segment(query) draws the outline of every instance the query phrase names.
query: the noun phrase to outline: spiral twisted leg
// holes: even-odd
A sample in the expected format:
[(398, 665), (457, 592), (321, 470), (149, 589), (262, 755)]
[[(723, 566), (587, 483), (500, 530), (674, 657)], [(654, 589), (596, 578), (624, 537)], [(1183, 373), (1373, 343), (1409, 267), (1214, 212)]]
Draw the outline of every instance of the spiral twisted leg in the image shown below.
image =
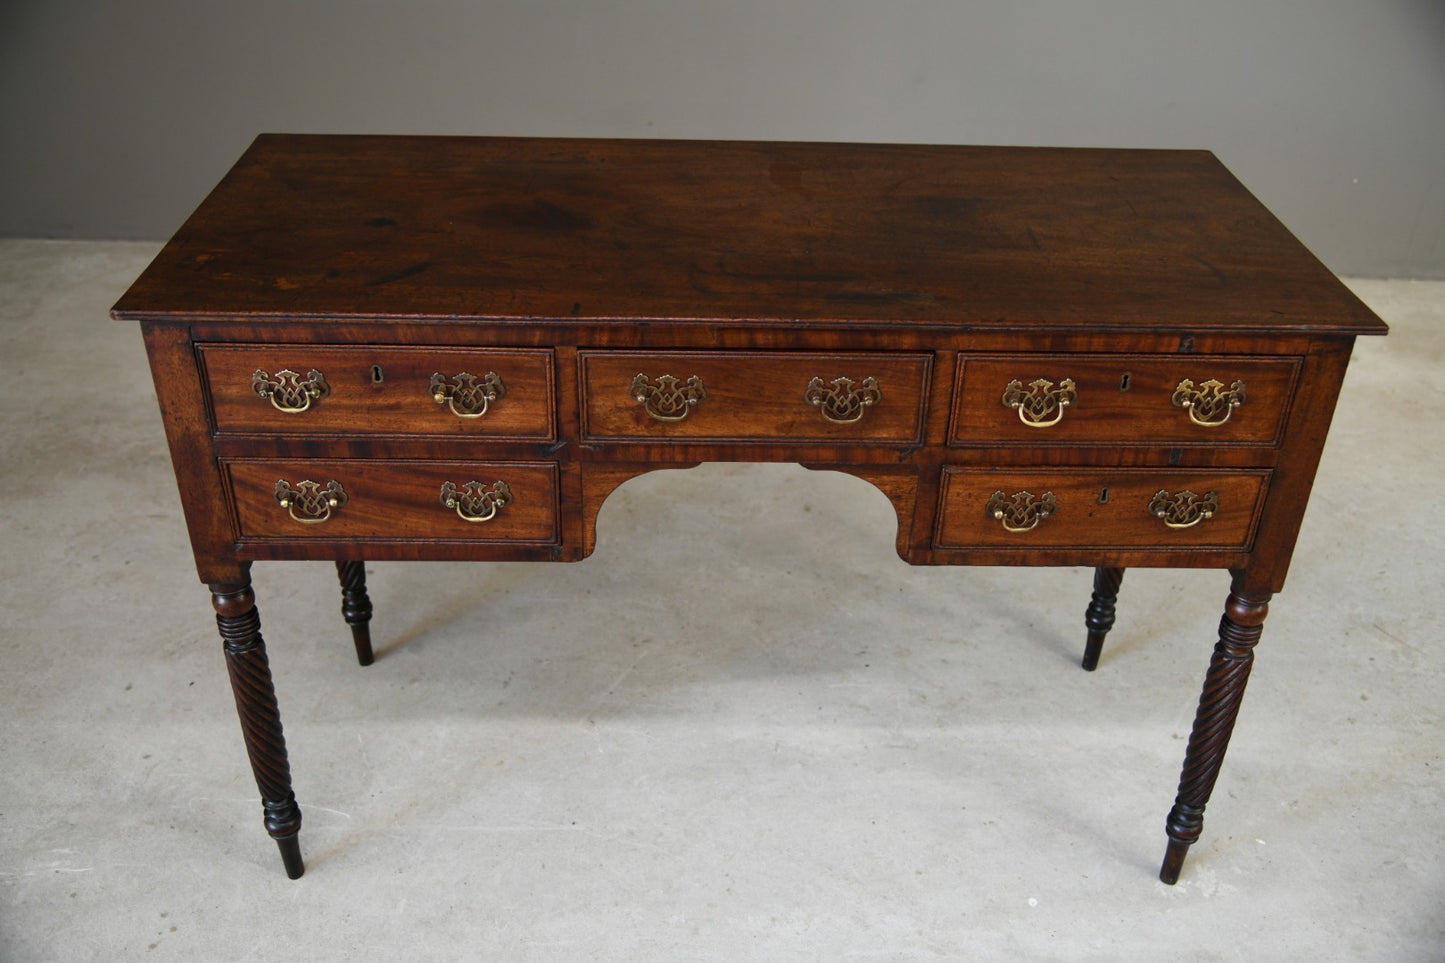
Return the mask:
[(1085, 652), (1081, 664), (1086, 671), (1093, 671), (1097, 666), (1104, 640), (1115, 621), (1115, 608), (1119, 589), (1125, 572), (1123, 568), (1098, 567), (1095, 571), (1093, 593), (1084, 617), (1088, 633)]
[(1176, 883), (1189, 847), (1202, 833), (1204, 810), (1214, 788), (1240, 706), (1268, 608), (1269, 595), (1265, 592), (1252, 597), (1231, 591), (1220, 626), (1219, 639), (1212, 656), (1185, 757), (1176, 800), (1165, 824), (1169, 841), (1159, 878), (1170, 885)]
[(235, 701), (250, 762), (262, 799), (265, 829), (277, 842), (287, 875), (294, 880), (305, 872), (297, 838), (302, 818), (292, 790), (288, 758), (274, 688), (250, 582), (230, 585), (216, 583), (210, 586)]
[(371, 665), (374, 659), (369, 630), (369, 624), (373, 610), (367, 591), (364, 561), (336, 561), (336, 568), (342, 591), (342, 615), (351, 628), (355, 648), (359, 664), (363, 666)]

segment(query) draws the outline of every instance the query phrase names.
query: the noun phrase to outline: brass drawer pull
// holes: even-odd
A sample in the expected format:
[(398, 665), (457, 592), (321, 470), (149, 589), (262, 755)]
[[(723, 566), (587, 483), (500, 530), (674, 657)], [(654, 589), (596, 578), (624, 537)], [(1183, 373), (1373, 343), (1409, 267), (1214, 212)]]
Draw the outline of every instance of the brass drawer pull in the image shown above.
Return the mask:
[(309, 409), (313, 402), (325, 397), (330, 393), (330, 388), (320, 370), (310, 369), (304, 378), (298, 373), (289, 369), (283, 369), (272, 376), (262, 368), (253, 372), (252, 388), (258, 396), (269, 401), (279, 411), (290, 414), (303, 412)]
[(1168, 528), (1175, 529), (1189, 528), (1212, 517), (1219, 510), (1217, 492), (1209, 491), (1200, 496), (1186, 489), (1174, 495), (1166, 490), (1160, 490), (1152, 498), (1148, 506), (1149, 513), (1161, 519)]
[(1046, 492), (1036, 498), (1029, 491), (1020, 491), (1009, 497), (1003, 491), (995, 491), (984, 509), (990, 517), (1000, 521), (1007, 532), (1020, 533), (1031, 531), (1044, 519), (1055, 513), (1058, 504), (1054, 493)]
[(670, 375), (661, 375), (654, 385), (647, 375), (639, 373), (631, 382), (631, 393), (635, 400), (642, 405), (651, 417), (661, 422), (679, 422), (685, 419), (695, 407), (708, 398), (701, 378), (694, 375), (689, 377), (685, 383)]
[(479, 378), (467, 372), (461, 372), (449, 379), (440, 372), (432, 374), (429, 385), (429, 392), (437, 405), (447, 404), (453, 414), (460, 418), (469, 419), (481, 418), (487, 413), (490, 403), (505, 396), (505, 387), (501, 379), (493, 370)]
[(812, 378), (806, 387), (804, 397), (807, 402), (819, 408), (823, 417), (829, 421), (840, 424), (848, 424), (860, 421), (867, 408), (881, 400), (881, 393), (876, 378), (869, 376), (859, 384), (846, 377), (840, 377), (827, 384), (819, 377)]
[(505, 482), (498, 480), (490, 487), (474, 480), (459, 488), (448, 480), (441, 485), (440, 498), (441, 504), (450, 509), (454, 509), (459, 517), (470, 523), (480, 523), (492, 520), (499, 512), (513, 501), (512, 492)]
[(1057, 424), (1064, 415), (1065, 409), (1077, 399), (1074, 380), (1063, 378), (1056, 389), (1052, 381), (1040, 378), (1030, 383), (1026, 392), (1021, 380), (1012, 380), (1007, 385), (1001, 399), (1003, 406), (1016, 410), (1022, 423), (1032, 428), (1045, 428)]
[(1204, 382), (1196, 388), (1192, 380), (1186, 379), (1179, 383), (1172, 397), (1173, 406), (1186, 409), (1193, 424), (1209, 427), (1221, 425), (1228, 421), (1234, 410), (1246, 401), (1245, 382), (1236, 379), (1226, 391), (1222, 382), (1211, 379)]
[(328, 482), (324, 487), (318, 483), (310, 480), (299, 481), (294, 488), (283, 478), (275, 483), (274, 495), (279, 506), (286, 509), (293, 520), (303, 524), (320, 524), (331, 518), (333, 511), (346, 504), (348, 497), (340, 483), (334, 480)]

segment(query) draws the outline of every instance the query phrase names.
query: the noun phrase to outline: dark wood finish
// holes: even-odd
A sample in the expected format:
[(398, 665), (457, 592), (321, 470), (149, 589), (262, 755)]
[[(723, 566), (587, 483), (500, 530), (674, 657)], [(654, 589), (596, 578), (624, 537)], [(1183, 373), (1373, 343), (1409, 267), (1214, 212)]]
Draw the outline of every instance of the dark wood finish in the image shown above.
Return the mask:
[[(548, 463), (426, 462), (300, 459), (229, 461), (224, 463), (235, 497), (240, 540), (269, 538), (414, 540), (523, 541), (552, 544), (558, 539), (556, 466)], [(278, 479), (295, 483), (308, 479), (322, 483), (338, 481), (348, 498), (324, 523), (298, 523), (277, 501), (273, 492)], [(475, 480), (486, 486), (502, 480), (511, 490), (514, 499), (486, 523), (468, 522), (441, 501), (441, 490), (446, 481), (460, 487)]]
[[(112, 311), (142, 324), (199, 576), (214, 589), (248, 750), (288, 872), (300, 873), (299, 821), (249, 583), (249, 564), (268, 559), (334, 560), (360, 661), (371, 659), (364, 560), (579, 560), (594, 550), (598, 510), (619, 484), (646, 471), (728, 460), (787, 462), (854, 474), (884, 491), (898, 516), (897, 553), (911, 564), (1086, 565), (1096, 570), (1084, 667), (1095, 665), (1126, 566), (1231, 569), (1233, 589), (1169, 827), (1164, 879), (1172, 880), (1202, 825), (1267, 599), (1282, 588), (1354, 337), (1385, 327), (1207, 152), (853, 145), (264, 135), (257, 140)], [(1078, 395), (1055, 426), (1029, 427), (1001, 399), (1009, 380), (1073, 379)], [(1246, 382), (1247, 399), (1222, 425), (1198, 426), (1170, 398), (1184, 379)], [(430, 376), (497, 373), (506, 389), (480, 418), (460, 419), (431, 397)], [(702, 379), (708, 397), (676, 422), (653, 419), (636, 400), (636, 376)], [(328, 390), (303, 412), (282, 413), (254, 392), (252, 373), (321, 370)], [(808, 384), (875, 379), (877, 391), (855, 422), (826, 421)], [(1031, 531), (1008, 531), (986, 510), (993, 492), (1054, 494), (1055, 510)], [(505, 484), (509, 499), (489, 521), (467, 522), (440, 499), (445, 483)], [(1219, 508), (1192, 528), (1168, 528), (1148, 509), (1155, 492), (1215, 492)], [(335, 508), (303, 523), (277, 502), (277, 482), (342, 486)]]
[(329, 137), (263, 134), (177, 234), (169, 250), (120, 301), (117, 316), (136, 319), (384, 317), (506, 321), (683, 319), (792, 321), (803, 325), (878, 320), (912, 327), (966, 324), (992, 328), (1149, 330), (1358, 334), (1379, 332), (1381, 323), (1206, 151), (1189, 151), (470, 138)]
[(1085, 614), (1085, 621), (1088, 632), (1085, 650), (1081, 663), (1082, 669), (1093, 672), (1097, 667), (1105, 638), (1115, 623), (1117, 597), (1125, 572), (1123, 568), (1099, 567), (1095, 570), (1091, 600)]
[(359, 664), (365, 667), (374, 663), (370, 634), (370, 622), (373, 610), (366, 586), (365, 564), (363, 560), (337, 560), (336, 567), (343, 594), (342, 613), (353, 634), (353, 641)]
[(1159, 879), (1169, 884), (1177, 882), (1186, 853), (1202, 832), (1204, 811), (1216, 783), (1238, 713), (1268, 609), (1269, 594), (1246, 595), (1237, 586), (1229, 595), (1219, 629), (1219, 640), (1213, 652), (1187, 749), (1176, 799), (1165, 824), (1169, 840)]
[[(1258, 471), (1212, 472), (1180, 470), (995, 470), (946, 467), (944, 471), (937, 540), (939, 547), (965, 549), (975, 546), (1023, 551), (1039, 547), (1070, 548), (1130, 548), (1173, 551), (1183, 548), (1248, 549), (1269, 473)], [(1191, 528), (1171, 529), (1148, 511), (1152, 497), (1161, 490), (1217, 493), (1220, 510)], [(1049, 491), (1056, 497), (1056, 509), (1028, 532), (1010, 532), (986, 511), (992, 494), (1000, 490), (1008, 497), (1025, 490), (1038, 497)]]
[(245, 581), (210, 586), (234, 697), (248, 755), (262, 800), (265, 828), (278, 845), (286, 873), (292, 879), (300, 878), (305, 872), (297, 838), (303, 817), (292, 790), (289, 763), (272, 678), (249, 577)]
[[(961, 363), (950, 440), (957, 444), (1089, 445), (1254, 446), (1271, 447), (1278, 443), (1299, 361), (1292, 358), (1265, 359), (1183, 355), (1168, 357), (1130, 355), (1105, 357), (1049, 354), (996, 358), (965, 355)], [(1067, 377), (1075, 383), (1077, 396), (1056, 424), (1046, 427), (1030, 427), (1000, 401), (1005, 387), (1015, 378), (1027, 385), (1039, 377), (1056, 383)], [(1192, 422), (1187, 411), (1171, 404), (1175, 388), (1186, 378), (1199, 384), (1213, 378), (1227, 386), (1240, 379), (1246, 383), (1247, 399), (1222, 425), (1201, 426)]]
[[(553, 410), (554, 387), (551, 352), (534, 350), (476, 351), (437, 347), (422, 349), (390, 347), (344, 348), (308, 345), (269, 345), (258, 347), (207, 344), (198, 347), (212, 399), (217, 431), (224, 433), (328, 435), (415, 434), (548, 441), (555, 437)], [(331, 392), (303, 413), (283, 413), (252, 390), (252, 375), (258, 368), (273, 374), (283, 368), (303, 373), (316, 369), (324, 375)], [(504, 383), (505, 393), (479, 418), (461, 418), (433, 399), (429, 385), (434, 372), (450, 378), (463, 371), (479, 377), (495, 371)]]
[[(887, 444), (917, 444), (920, 440), (931, 355), (732, 353), (723, 352), (651, 353), (608, 351), (581, 353), (584, 440), (673, 439), (731, 441), (786, 439), (791, 445), (815, 441), (872, 442)], [(666, 373), (683, 380), (696, 376), (703, 384), (707, 396), (681, 422), (664, 422), (653, 418), (633, 396), (630, 387), (636, 374), (646, 374), (653, 380)], [(870, 377), (878, 381), (880, 396), (854, 423), (831, 422), (804, 395), (814, 377), (828, 383), (842, 376), (859, 383)]]

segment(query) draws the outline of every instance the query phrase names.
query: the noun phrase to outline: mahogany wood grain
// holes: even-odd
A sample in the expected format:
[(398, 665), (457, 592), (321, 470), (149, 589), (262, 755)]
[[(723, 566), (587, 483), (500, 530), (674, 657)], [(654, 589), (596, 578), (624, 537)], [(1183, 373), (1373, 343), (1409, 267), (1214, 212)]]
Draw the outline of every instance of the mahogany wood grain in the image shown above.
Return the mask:
[[(583, 438), (587, 440), (671, 439), (734, 441), (786, 439), (790, 445), (819, 441), (916, 444), (920, 441), (930, 362), (930, 356), (853, 354), (600, 352), (585, 351), (580, 355), (583, 392)], [(657, 421), (633, 395), (630, 386), (638, 373), (653, 379), (669, 374), (682, 381), (697, 376), (707, 395), (680, 422)], [(869, 377), (877, 381), (881, 396), (853, 423), (831, 422), (804, 394), (814, 377), (828, 383), (842, 376), (860, 384)]]
[[(1269, 476), (1263, 472), (1219, 472), (1127, 470), (1097, 471), (994, 471), (945, 468), (936, 545), (957, 550), (974, 546), (1026, 550), (1038, 547), (1192, 549), (1248, 549)], [(985, 510), (996, 490), (1008, 497), (1025, 490), (1038, 498), (1049, 492), (1056, 498), (1056, 509), (1028, 532), (1010, 532)], [(1214, 491), (1218, 498), (1218, 512), (1188, 528), (1172, 529), (1148, 510), (1154, 495), (1161, 490), (1174, 494), (1187, 490), (1199, 495)]]
[[(199, 352), (212, 399), (217, 430), (223, 433), (330, 435), (417, 434), (549, 441), (555, 437), (553, 364), (551, 351), (495, 349), (481, 351), (439, 347), (420, 349), (382, 345), (359, 348), (305, 345), (245, 346), (202, 344)], [(434, 373), (450, 380), (462, 372), (480, 378), (494, 372), (501, 380), (505, 392), (480, 417), (462, 418), (434, 400), (430, 385)], [(323, 375), (330, 392), (296, 414), (279, 410), (253, 390), (253, 373), (260, 369), (272, 375), (284, 368), (303, 374), (315, 369)]]
[(1253, 551), (1243, 580), (1236, 578), (1236, 588), (1248, 595), (1265, 595), (1279, 592), (1283, 587), (1338, 396), (1354, 338), (1316, 340), (1306, 356), (1276, 467), (1271, 476), (1270, 496), (1263, 509)]
[[(288, 874), (300, 875), (299, 817), (248, 572), (255, 559), (335, 561), (359, 661), (372, 657), (364, 560), (579, 560), (594, 551), (603, 503), (623, 482), (646, 472), (714, 461), (785, 462), (850, 473), (879, 488), (896, 511), (898, 554), (911, 564), (1084, 565), (1096, 570), (1083, 665), (1094, 667), (1128, 566), (1230, 569), (1232, 586), (1185, 762), (1161, 877), (1171, 883), (1202, 827), (1269, 599), (1284, 584), (1354, 337), (1386, 327), (1206, 151), (1188, 151), (490, 138), (261, 135), (111, 311), (141, 322), (198, 574), (211, 587), (252, 769)], [(1029, 427), (1001, 399), (1009, 381), (1073, 379), (1076, 396), (1055, 426)], [(1198, 426), (1170, 399), (1181, 380), (1244, 382), (1247, 397), (1222, 425)], [(497, 374), (506, 388), (481, 418), (461, 419), (431, 397), (431, 375)], [(637, 375), (701, 378), (708, 396), (675, 422), (648, 417), (632, 385)], [(282, 413), (254, 392), (252, 374), (322, 371), (328, 391), (303, 413)], [(807, 391), (811, 379), (876, 379), (878, 393), (851, 424), (828, 422)], [(276, 483), (337, 482), (345, 494), (322, 522), (302, 523), (277, 501)], [(506, 484), (511, 498), (488, 521), (467, 521), (441, 501), (442, 484)], [(988, 509), (993, 492), (1053, 494), (1054, 510), (1029, 531), (1007, 531)], [(1216, 495), (1214, 514), (1187, 528), (1168, 528), (1148, 508), (1157, 491)]]
[(1322, 336), (1314, 336), (1286, 325), (1262, 332), (1172, 332), (1166, 327), (1130, 330), (1111, 328), (982, 327), (971, 323), (902, 325), (856, 320), (846, 322), (793, 324), (769, 318), (714, 320), (640, 318), (627, 325), (569, 319), (453, 321), (404, 317), (338, 317), (321, 320), (235, 317), (223, 319), (197, 319), (184, 322), (196, 344), (229, 343), (264, 345), (271, 343), (352, 345), (377, 343), (379, 322), (385, 322), (385, 344), (430, 348), (435, 346), (476, 347), (481, 329), (489, 346), (555, 348), (560, 360), (563, 347), (668, 350), (676, 349), (832, 352), (905, 351), (940, 355), (965, 350), (977, 354), (1070, 353), (1197, 355), (1305, 355)]
[(1281, 329), (1326, 334), (1378, 333), (1382, 325), (1207, 151), (261, 134), (115, 309), (118, 317), (188, 319), (232, 317), (323, 320), (344, 316), (506, 321), (534, 325), (584, 318), (631, 326), (640, 318), (767, 319), (799, 323), (873, 321), (902, 325), (1260, 332)]
[[(1046, 354), (998, 357), (967, 355), (961, 359), (950, 440), (957, 444), (1072, 445), (1107, 444), (1227, 447), (1246, 445), (1273, 447), (1279, 441), (1299, 362), (1291, 358), (1250, 358), (1210, 356), (1090, 356)], [(1027, 425), (1001, 399), (1010, 381), (1019, 380), (1025, 389), (1039, 378), (1058, 384), (1066, 378), (1075, 384), (1075, 397), (1056, 423), (1045, 428)], [(1213, 378), (1227, 388), (1237, 381), (1245, 382), (1246, 400), (1220, 424), (1201, 425), (1192, 421), (1187, 410), (1171, 403), (1176, 389), (1186, 378), (1198, 386)]]
[[(240, 534), (244, 538), (288, 537), (297, 538), (351, 538), (424, 540), (513, 541), (552, 543), (558, 540), (557, 468), (550, 464), (460, 462), (406, 462), (314, 459), (302, 461), (259, 459), (224, 463), (234, 493)], [(274, 497), (276, 482), (286, 481), (295, 486), (307, 479), (322, 485), (338, 481), (347, 499), (323, 522), (299, 522)], [(470, 522), (442, 503), (441, 489), (448, 481), (459, 488), (475, 481), (489, 487), (499, 480), (509, 487), (513, 499), (488, 522)]]

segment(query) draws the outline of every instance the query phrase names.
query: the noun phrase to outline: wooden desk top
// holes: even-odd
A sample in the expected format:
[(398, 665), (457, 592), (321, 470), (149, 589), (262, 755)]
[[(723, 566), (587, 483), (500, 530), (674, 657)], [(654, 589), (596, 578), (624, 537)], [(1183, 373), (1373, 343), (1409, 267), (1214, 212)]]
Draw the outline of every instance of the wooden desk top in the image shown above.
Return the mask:
[(1384, 332), (1383, 325), (1207, 151), (301, 135), (261, 135), (113, 310), (116, 319), (371, 318), (629, 321), (649, 319), (1010, 329), (1027, 328), (1349, 335)]

